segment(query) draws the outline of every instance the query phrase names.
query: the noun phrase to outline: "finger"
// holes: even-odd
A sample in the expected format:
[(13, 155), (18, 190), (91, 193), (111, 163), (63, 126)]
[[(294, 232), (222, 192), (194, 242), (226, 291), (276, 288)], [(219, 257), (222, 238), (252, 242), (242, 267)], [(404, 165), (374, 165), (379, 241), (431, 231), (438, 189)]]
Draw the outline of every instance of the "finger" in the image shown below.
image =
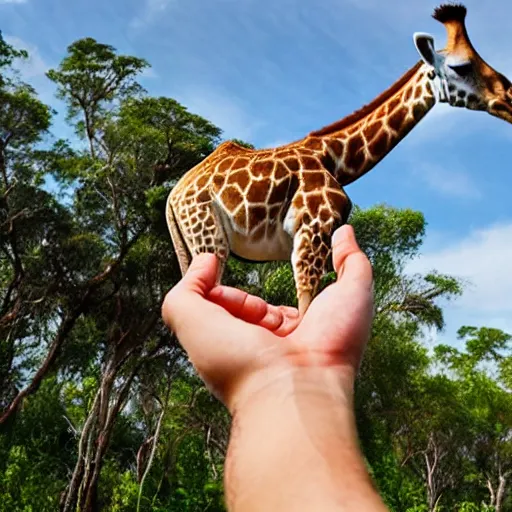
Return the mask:
[(345, 276), (362, 284), (367, 288), (371, 290), (373, 281), (372, 267), (367, 257), (361, 250), (356, 240), (353, 228), (349, 225), (344, 225), (335, 231), (332, 238), (332, 253), (333, 265), (336, 272), (338, 281)]
[(178, 284), (181, 288), (204, 297), (215, 285), (219, 263), (217, 256), (211, 253), (202, 253), (195, 256), (192, 260), (187, 272), (186, 273)]
[(166, 296), (162, 308), (162, 317), (167, 326), (171, 329), (179, 336), (180, 327), (190, 322), (192, 317), (198, 313), (197, 306), (201, 307), (201, 301), (215, 285), (218, 266), (219, 262), (214, 254), (204, 253), (194, 257), (187, 272), (179, 282), (170, 291)]
[(299, 326), (300, 322), (300, 318), (298, 310), (295, 308), (284, 306), (279, 306), (279, 309), (281, 309), (283, 316), (283, 321), (279, 327), (274, 330), (274, 334), (280, 337), (284, 337), (290, 334)]
[(251, 295), (244, 291), (239, 289), (225, 286), (217, 286), (210, 291), (207, 298), (213, 302), (221, 306), (234, 316), (248, 322), (258, 324), (267, 314), (268, 305), (264, 300), (258, 297)]
[(235, 288), (223, 286), (217, 286), (210, 291), (207, 298), (216, 304), (221, 306), (234, 316), (244, 321), (261, 326), (281, 336), (290, 332), (298, 321), (298, 312), (296, 309), (287, 307), (270, 305), (261, 298)]
[[(213, 360), (225, 358), (227, 354), (233, 351), (232, 344), (240, 342), (240, 337), (237, 333), (243, 333), (242, 338), (245, 342), (237, 347), (237, 357), (241, 358), (243, 353), (250, 354), (252, 345), (258, 340), (265, 331), (257, 332), (260, 327), (248, 324), (233, 316), (227, 311), (209, 299), (210, 293), (215, 286), (218, 269), (218, 259), (212, 254), (201, 254), (194, 258), (186, 274), (178, 284), (167, 294), (162, 307), (162, 315), (165, 323), (174, 332), (196, 367), (205, 367), (206, 363), (213, 364)], [(282, 323), (282, 319), (272, 324), (275, 328)], [(266, 322), (271, 323), (268, 318)]]

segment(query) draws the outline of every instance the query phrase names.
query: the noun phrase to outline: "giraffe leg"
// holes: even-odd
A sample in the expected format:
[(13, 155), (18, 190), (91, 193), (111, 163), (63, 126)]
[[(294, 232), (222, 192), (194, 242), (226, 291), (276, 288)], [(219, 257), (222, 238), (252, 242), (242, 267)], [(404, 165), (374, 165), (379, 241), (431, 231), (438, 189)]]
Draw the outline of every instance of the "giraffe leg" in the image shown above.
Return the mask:
[(187, 247), (189, 255), (189, 259), (187, 267), (193, 257), (201, 253), (212, 253), (216, 255), (219, 261), (219, 265), (217, 275), (217, 283), (218, 285), (221, 281), (229, 254), (229, 245), (227, 237), (218, 215), (211, 201), (200, 203), (192, 202), (176, 207), (176, 221), (179, 225), (183, 240)]
[(304, 315), (318, 292), (319, 284), (330, 262), (332, 235), (336, 228), (347, 222), (351, 207), (351, 203), (348, 197), (340, 187), (329, 182), (330, 187), (322, 190), (317, 188), (308, 193), (307, 181), (304, 190), (299, 190), (292, 203), (291, 215), (295, 218), (295, 232), (293, 236), (293, 247), (291, 261), (293, 269), (296, 287), (299, 313), (300, 317)]
[(301, 318), (306, 312), (312, 300), (316, 296), (321, 279), (325, 271), (330, 253), (330, 244), (331, 234), (325, 230), (317, 223), (313, 225), (302, 224), (295, 234), (291, 261), (293, 269), (297, 294), (299, 314)]
[(168, 201), (167, 205), (166, 216), (167, 223), (171, 238), (182, 276), (184, 276), (188, 269), (190, 263), (191, 257), (177, 222), (170, 202)]

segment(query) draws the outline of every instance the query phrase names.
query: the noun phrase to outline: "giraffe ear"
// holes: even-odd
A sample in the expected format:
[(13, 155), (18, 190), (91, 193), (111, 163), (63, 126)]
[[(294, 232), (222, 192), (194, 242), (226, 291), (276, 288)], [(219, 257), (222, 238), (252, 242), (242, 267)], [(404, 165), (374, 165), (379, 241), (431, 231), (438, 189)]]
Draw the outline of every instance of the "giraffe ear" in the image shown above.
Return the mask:
[(422, 33), (415, 33), (413, 37), (415, 45), (423, 61), (435, 68), (436, 68), (437, 59), (437, 55), (435, 49), (434, 42), (434, 38), (430, 34)]

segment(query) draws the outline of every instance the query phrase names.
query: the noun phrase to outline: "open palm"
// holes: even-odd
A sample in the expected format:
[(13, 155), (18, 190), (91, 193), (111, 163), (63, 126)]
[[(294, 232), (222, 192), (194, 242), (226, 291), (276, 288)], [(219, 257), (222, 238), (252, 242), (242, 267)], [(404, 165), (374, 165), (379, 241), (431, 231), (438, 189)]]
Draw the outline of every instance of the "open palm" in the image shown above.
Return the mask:
[(269, 305), (261, 299), (234, 288), (214, 285), (218, 262), (214, 255), (204, 254), (195, 257), (186, 275), (168, 294), (163, 305), (163, 317), (169, 327), (173, 329), (199, 374), (216, 395), (231, 408), (242, 388), (253, 389), (277, 378), (285, 371), (299, 368), (320, 366), (341, 367), (353, 372), (357, 370), (369, 333), (373, 310), (371, 265), (358, 246), (351, 226), (342, 226), (333, 236), (333, 265), (337, 273), (337, 281), (321, 292), (315, 299), (302, 319), (295, 308)]

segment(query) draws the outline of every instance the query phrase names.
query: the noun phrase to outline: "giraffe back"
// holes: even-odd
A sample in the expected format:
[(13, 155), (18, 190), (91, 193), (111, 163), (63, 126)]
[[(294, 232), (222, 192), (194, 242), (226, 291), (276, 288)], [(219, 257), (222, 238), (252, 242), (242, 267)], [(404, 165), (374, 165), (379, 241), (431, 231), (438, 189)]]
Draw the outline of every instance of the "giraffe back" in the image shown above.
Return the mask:
[[(229, 141), (220, 145), (214, 152), (193, 168), (180, 180), (171, 193), (169, 202), (173, 208), (178, 224), (191, 221), (196, 225), (191, 229), (199, 236), (202, 229), (201, 222), (211, 222), (200, 213), (196, 216), (192, 215), (187, 220), (183, 218), (184, 211), (189, 212), (197, 205), (208, 203), (212, 205), (217, 218), (227, 235), (231, 252), (240, 257), (254, 261), (285, 260), (290, 257), (293, 243), (290, 224), (295, 222), (294, 218), (287, 218), (290, 208), (290, 203), (300, 184), (301, 178), (301, 159), (308, 158), (303, 149), (299, 151), (290, 145), (280, 148), (265, 150), (256, 150), (245, 148), (233, 142)], [(320, 170), (321, 165), (318, 159), (313, 167)], [(310, 158), (314, 159), (315, 155), (311, 152)]]

